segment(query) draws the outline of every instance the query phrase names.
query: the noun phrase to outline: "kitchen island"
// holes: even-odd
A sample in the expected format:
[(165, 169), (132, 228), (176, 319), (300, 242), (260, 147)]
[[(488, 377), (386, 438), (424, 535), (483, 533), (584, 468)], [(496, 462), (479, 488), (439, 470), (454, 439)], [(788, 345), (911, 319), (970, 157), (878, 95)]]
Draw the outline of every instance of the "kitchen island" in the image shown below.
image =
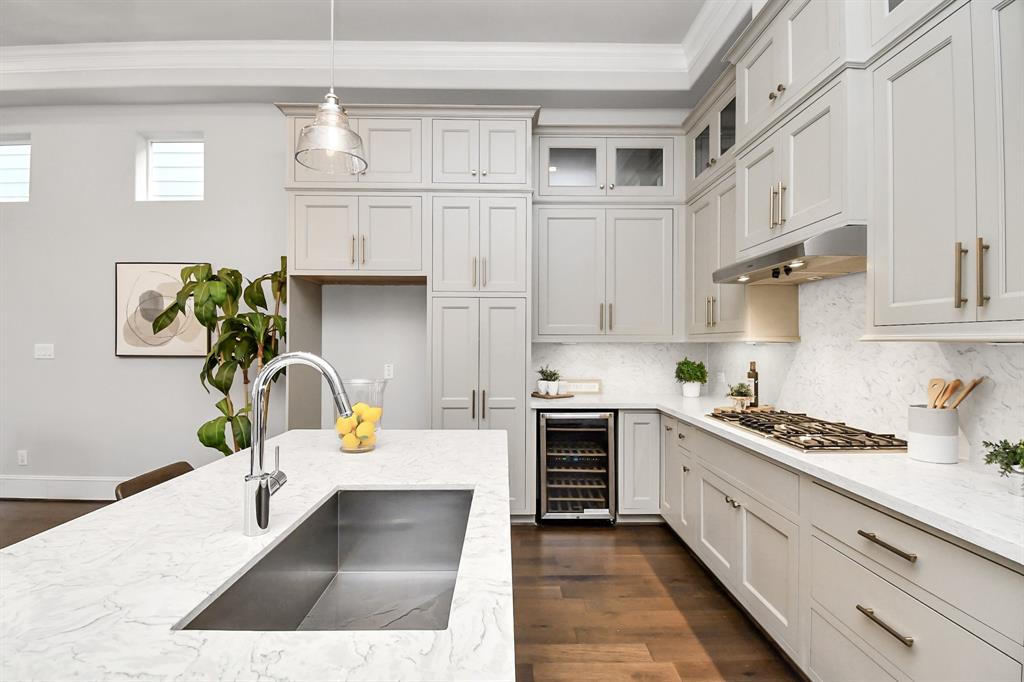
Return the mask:
[[(248, 451), (239, 453), (0, 551), (0, 679), (21, 681), (74, 679), (309, 680), (514, 680), (513, 615), (506, 433), (499, 431), (384, 431), (376, 451), (360, 455), (341, 454), (335, 432), (294, 430), (267, 441), (268, 451), (281, 447), (281, 466), (289, 481), (272, 499), (269, 533), (253, 538), (242, 535), (242, 481), (249, 468)], [(176, 630), (252, 566), (339, 489), (473, 489), (473, 496), (447, 629), (441, 630), (305, 631)]]

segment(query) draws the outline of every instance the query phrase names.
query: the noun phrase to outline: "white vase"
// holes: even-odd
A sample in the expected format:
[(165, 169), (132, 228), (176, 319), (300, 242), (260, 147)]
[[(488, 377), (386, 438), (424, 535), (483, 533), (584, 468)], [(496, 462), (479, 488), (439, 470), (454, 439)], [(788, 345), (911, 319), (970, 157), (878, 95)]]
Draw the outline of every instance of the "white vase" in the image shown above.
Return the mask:
[(701, 382), (683, 382), (682, 387), (682, 392), (684, 397), (695, 398), (700, 396), (701, 388)]
[(548, 381), (547, 384), (547, 395), (556, 395), (559, 393), (559, 389), (560, 381)]
[(542, 395), (547, 394), (548, 392), (548, 388), (549, 382), (545, 380), (538, 380), (537, 385), (537, 392)]
[(1018, 496), (1024, 496), (1024, 467), (1014, 467), (1009, 477), (1011, 480), (1011, 493)]

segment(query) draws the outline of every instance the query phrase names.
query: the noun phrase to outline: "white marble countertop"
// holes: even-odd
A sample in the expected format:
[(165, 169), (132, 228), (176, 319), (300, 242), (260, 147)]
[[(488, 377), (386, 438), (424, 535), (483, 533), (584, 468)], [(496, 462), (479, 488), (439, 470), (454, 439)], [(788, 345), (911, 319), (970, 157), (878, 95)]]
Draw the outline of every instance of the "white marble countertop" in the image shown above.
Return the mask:
[[(0, 679), (5, 680), (311, 680), (514, 680), (514, 647), (506, 433), (482, 431), (384, 431), (376, 451), (362, 455), (342, 455), (333, 431), (292, 431), (267, 442), (281, 447), (281, 467), (289, 476), (288, 484), (272, 498), (270, 532), (254, 539), (242, 536), (241, 484), (249, 466), (248, 452), (239, 453), (0, 551)], [(173, 630), (173, 626), (246, 568), (338, 489), (474, 488), (474, 495), (447, 629), (442, 631), (373, 631), (262, 632)]]
[(627, 409), (658, 410), (765, 456), (786, 466), (810, 475), (1010, 561), (1024, 569), (1024, 497), (1013, 495), (1009, 490), (1015, 482), (999, 475), (996, 468), (961, 462), (955, 465), (931, 464), (910, 459), (905, 453), (839, 452), (814, 453), (801, 451), (708, 417), (714, 407), (728, 404), (725, 398), (684, 398), (679, 395), (597, 394), (554, 400), (531, 398), (530, 407), (536, 410), (565, 409)]

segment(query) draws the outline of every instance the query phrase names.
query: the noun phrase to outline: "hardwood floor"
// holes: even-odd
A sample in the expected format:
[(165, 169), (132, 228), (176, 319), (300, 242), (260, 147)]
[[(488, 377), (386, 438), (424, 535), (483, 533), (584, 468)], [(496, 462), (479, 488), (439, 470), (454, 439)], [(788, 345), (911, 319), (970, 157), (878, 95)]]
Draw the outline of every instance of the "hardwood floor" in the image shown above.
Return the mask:
[(797, 680), (801, 679), (665, 526), (618, 526), (614, 528), (547, 527), (515, 526), (512, 531), (517, 675), (519, 682), (640, 680), (653, 682), (691, 680)]
[[(512, 535), (517, 675), (519, 682), (541, 681), (604, 682), (618, 681), (675, 682), (682, 680), (797, 680), (801, 679), (665, 526), (619, 526), (611, 528), (513, 526)], [(105, 502), (0, 500), (0, 548), (104, 506)]]

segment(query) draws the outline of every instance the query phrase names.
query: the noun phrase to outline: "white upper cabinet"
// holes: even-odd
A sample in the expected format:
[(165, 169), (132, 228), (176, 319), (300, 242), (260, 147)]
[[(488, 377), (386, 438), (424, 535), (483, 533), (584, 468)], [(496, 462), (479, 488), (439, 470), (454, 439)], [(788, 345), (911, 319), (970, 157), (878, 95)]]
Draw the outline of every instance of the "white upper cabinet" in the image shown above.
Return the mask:
[(536, 298), (538, 317), (538, 335), (597, 335), (605, 332), (605, 211), (600, 209), (542, 208), (538, 211), (536, 268), (538, 284)]
[(975, 302), (979, 321), (1024, 320), (1024, 182), (1024, 35), (1024, 0), (976, 0), (971, 4), (974, 35), (974, 70), (977, 171), (977, 235), (974, 247), (981, 268), (978, 272)]
[(334, 195), (295, 195), (292, 218), (293, 269), (299, 273), (306, 271), (360, 271), (419, 272), (423, 266), (421, 197)]
[(674, 164), (675, 137), (574, 137), (542, 136), (539, 140), (539, 194), (543, 196), (648, 197), (671, 196), (676, 195)]
[(716, 184), (706, 193), (687, 206), (687, 251), (689, 259), (689, 299), (687, 332), (692, 335), (743, 333), (745, 325), (745, 286), (733, 284), (717, 284), (713, 282), (713, 271), (736, 260), (735, 240), (736, 200), (735, 175), (731, 174)]
[(509, 198), (449, 197), (434, 197), (433, 212), (433, 279), (432, 286), (435, 291), (480, 291), (510, 293), (526, 292), (527, 264), (527, 202), (525, 198)]
[(673, 232), (673, 212), (669, 209), (631, 210), (627, 208), (606, 211), (606, 290), (607, 318), (606, 333), (610, 335), (668, 335), (672, 334)]
[(976, 213), (970, 8), (964, 7), (876, 68), (874, 74), (875, 127), (873, 256), (875, 324), (959, 322), (975, 319), (976, 303), (974, 296)]
[(433, 179), (434, 183), (489, 184), (509, 184), (522, 185), (528, 182), (528, 161), (529, 133), (527, 121), (520, 120), (434, 119), (433, 124), (433, 143), (432, 147)]
[(713, 86), (705, 98), (683, 124), (686, 128), (684, 164), (687, 196), (691, 197), (699, 193), (724, 172), (732, 168), (736, 141), (736, 121), (737, 103), (734, 71), (730, 68)]
[(537, 337), (563, 336), (668, 338), (673, 334), (674, 276), (674, 213), (672, 209), (629, 209), (545, 208), (539, 210), (536, 248), (537, 298)]
[(770, 135), (754, 147), (747, 149), (736, 161), (736, 179), (739, 202), (738, 206), (737, 247), (742, 251), (767, 241), (773, 237), (778, 223), (778, 199), (782, 182), (783, 163), (781, 159), (780, 138), (776, 135)]
[(359, 177), (359, 182), (402, 183), (419, 184), (422, 179), (422, 121), (418, 119), (377, 119), (365, 118), (359, 120), (358, 131), (362, 139), (367, 157), (368, 166)]
[(783, 49), (775, 32), (768, 32), (746, 53), (736, 65), (739, 114), (737, 125), (742, 134), (746, 135), (770, 119), (783, 92), (778, 89), (780, 85), (785, 89), (785, 84), (780, 81), (782, 70), (780, 64), (782, 59), (780, 54)]

